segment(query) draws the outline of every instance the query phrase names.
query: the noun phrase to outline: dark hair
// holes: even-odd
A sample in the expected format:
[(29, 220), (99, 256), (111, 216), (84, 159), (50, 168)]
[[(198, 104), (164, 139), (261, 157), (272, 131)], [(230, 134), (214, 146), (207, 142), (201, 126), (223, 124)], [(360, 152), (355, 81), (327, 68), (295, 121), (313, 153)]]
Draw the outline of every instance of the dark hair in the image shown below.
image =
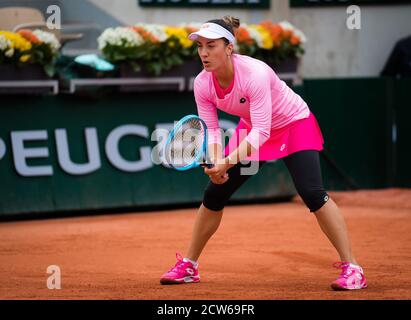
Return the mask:
[[(215, 23), (221, 26), (227, 30), (235, 36), (236, 32), (236, 31), (240, 25), (240, 20), (231, 16), (225, 16), (221, 19), (213, 19), (206, 22), (209, 23)], [(224, 42), (229, 45), (229, 41), (227, 39), (223, 38)]]

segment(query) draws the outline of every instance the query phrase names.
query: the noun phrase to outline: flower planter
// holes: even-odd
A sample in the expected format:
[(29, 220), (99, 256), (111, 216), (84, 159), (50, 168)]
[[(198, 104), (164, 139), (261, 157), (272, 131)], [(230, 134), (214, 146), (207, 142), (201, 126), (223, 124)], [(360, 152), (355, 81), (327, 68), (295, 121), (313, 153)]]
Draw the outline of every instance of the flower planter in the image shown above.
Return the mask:
[(269, 64), (272, 69), (278, 74), (285, 73), (297, 73), (298, 68), (299, 60), (298, 58), (288, 58), (276, 64)]
[(48, 80), (50, 79), (44, 71), (42, 66), (33, 64), (28, 65), (21, 67), (16, 66), (11, 64), (0, 64), (0, 81), (13, 81), (22, 80), (26, 81), (33, 80)]
[(298, 77), (298, 68), (300, 60), (297, 58), (288, 58), (276, 64), (269, 64), (269, 65), (275, 72), (279, 77), (282, 80), (289, 86), (293, 86), (295, 83)]
[(181, 65), (175, 66), (170, 69), (163, 72), (160, 75), (156, 76), (150, 73), (143, 71), (135, 72), (129, 63), (126, 62), (121, 64), (119, 70), (121, 78), (143, 78), (151, 80), (153, 79), (157, 79), (159, 83), (149, 83), (136, 86), (121, 86), (120, 91), (144, 91), (151, 90), (155, 91), (168, 90), (179, 90), (179, 85), (175, 83), (163, 83), (161, 82), (167, 78), (182, 78), (184, 82), (184, 88), (188, 90), (190, 80), (203, 70), (202, 63), (198, 60), (189, 60), (191, 61), (186, 61)]
[[(42, 66), (33, 64), (28, 65), (21, 67), (16, 66), (11, 64), (0, 64), (0, 94), (39, 94), (50, 93), (50, 85), (48, 84), (45, 85), (40, 83), (39, 87), (35, 84), (31, 84), (27, 86), (27, 81), (41, 81), (53, 80), (45, 72)], [(21, 85), (17, 84), (14, 82), (21, 82)], [(13, 82), (13, 85), (12, 85), (8, 82)]]

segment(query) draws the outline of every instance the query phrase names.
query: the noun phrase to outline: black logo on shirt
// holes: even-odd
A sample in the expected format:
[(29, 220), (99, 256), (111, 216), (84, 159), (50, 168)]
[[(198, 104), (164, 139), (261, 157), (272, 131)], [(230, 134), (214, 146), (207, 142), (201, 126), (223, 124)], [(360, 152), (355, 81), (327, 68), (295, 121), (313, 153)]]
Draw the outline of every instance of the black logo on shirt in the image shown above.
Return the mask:
[(246, 101), (246, 99), (245, 98), (241, 98), (240, 101), (240, 103), (245, 103)]

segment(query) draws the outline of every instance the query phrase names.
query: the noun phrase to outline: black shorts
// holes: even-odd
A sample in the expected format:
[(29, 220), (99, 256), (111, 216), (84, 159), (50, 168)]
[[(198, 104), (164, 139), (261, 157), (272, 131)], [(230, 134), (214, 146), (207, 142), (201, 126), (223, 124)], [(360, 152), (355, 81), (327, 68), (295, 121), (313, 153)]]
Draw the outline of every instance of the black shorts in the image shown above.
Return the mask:
[[(323, 184), (319, 156), (319, 152), (315, 150), (306, 150), (297, 152), (283, 158), (283, 160), (289, 171), (297, 191), (310, 211), (314, 212), (318, 210), (328, 201), (329, 197), (324, 189)], [(203, 205), (207, 208), (214, 211), (221, 211), (225, 206), (235, 191), (239, 189), (252, 175), (241, 175), (241, 169), (250, 166), (250, 164), (247, 165), (238, 163), (227, 171), (229, 175), (228, 181), (223, 184), (215, 184), (210, 181), (204, 193), (203, 201)], [(258, 161), (259, 168), (266, 163), (265, 161)]]

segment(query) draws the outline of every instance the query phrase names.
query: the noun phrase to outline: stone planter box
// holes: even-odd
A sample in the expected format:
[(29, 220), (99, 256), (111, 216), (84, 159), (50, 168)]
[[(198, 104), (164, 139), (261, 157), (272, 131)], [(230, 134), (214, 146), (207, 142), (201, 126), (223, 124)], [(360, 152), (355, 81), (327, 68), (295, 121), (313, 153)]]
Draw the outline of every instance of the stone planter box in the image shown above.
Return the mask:
[(287, 85), (292, 86), (293, 86), (296, 81), (298, 77), (298, 68), (300, 61), (298, 58), (287, 58), (286, 60), (282, 61), (279, 63), (273, 64), (269, 64), (270, 66), (276, 73), (280, 78), (281, 80), (285, 81)]
[(50, 92), (50, 85), (41, 82), (52, 80), (45, 72), (42, 66), (32, 64), (20, 67), (10, 64), (0, 64), (0, 94), (41, 94)]
[(44, 72), (43, 67), (39, 65), (35, 65), (31, 64), (23, 67), (19, 67), (14, 65), (8, 64), (0, 64), (0, 81), (32, 80), (48, 80), (50, 79), (46, 73)]
[(289, 58), (277, 64), (269, 64), (277, 74), (292, 73), (297, 73), (299, 63), (299, 59), (297, 58)]

